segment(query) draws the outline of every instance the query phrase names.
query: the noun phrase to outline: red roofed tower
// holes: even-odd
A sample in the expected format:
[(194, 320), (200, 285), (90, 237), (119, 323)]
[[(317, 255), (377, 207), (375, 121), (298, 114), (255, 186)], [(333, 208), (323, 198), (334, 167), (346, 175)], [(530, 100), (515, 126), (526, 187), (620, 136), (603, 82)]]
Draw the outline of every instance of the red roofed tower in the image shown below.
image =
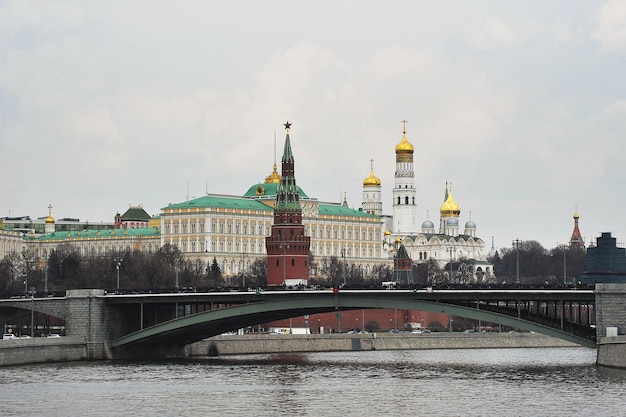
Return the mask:
[(305, 235), (305, 228), (302, 222), (302, 211), (295, 179), (294, 160), (291, 148), (289, 132), (291, 124), (288, 122), (284, 124), (286, 131), (286, 137), (282, 159), (282, 176), (277, 191), (274, 212), (274, 222), (271, 228), (271, 235), (265, 238), (268, 257), (268, 286), (291, 285), (307, 285), (308, 279), (309, 263), (310, 237)]
[(584, 241), (580, 232), (578, 224), (579, 216), (576, 208), (573, 218), (574, 218), (574, 228), (570, 240), (570, 248), (577, 248), (584, 249)]

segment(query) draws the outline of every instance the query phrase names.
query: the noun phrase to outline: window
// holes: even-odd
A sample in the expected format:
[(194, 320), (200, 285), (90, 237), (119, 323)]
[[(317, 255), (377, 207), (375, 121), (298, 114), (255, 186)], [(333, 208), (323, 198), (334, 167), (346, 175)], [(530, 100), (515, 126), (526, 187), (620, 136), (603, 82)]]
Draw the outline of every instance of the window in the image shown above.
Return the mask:
[(212, 233), (216, 233), (216, 223), (214, 220), (211, 224), (211, 231)]

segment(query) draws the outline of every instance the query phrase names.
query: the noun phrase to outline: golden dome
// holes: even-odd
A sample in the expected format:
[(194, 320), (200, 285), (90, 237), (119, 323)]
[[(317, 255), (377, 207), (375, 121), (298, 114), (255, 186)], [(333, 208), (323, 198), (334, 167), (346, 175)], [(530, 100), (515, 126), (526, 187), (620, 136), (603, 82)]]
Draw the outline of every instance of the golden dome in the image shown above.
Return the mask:
[(366, 186), (379, 186), (382, 184), (381, 183), (380, 179), (375, 176), (373, 172), (373, 160), (371, 160), (371, 165), (370, 174), (365, 180), (364, 178), (363, 185)]
[(51, 211), (52, 207), (51, 205), (48, 206), (49, 212), (49, 213), (46, 219), (45, 218), (45, 223), (48, 224), (54, 224), (55, 220), (54, 219), (51, 215)]
[(277, 172), (277, 168), (276, 164), (274, 164), (272, 173), (266, 177), (264, 182), (267, 184), (270, 183), (280, 183), (281, 179), (281, 175)]
[(400, 236), (399, 235), (396, 239), (396, 243), (398, 243), (398, 244), (402, 242), (402, 240)]
[(395, 150), (396, 154), (413, 154), (414, 152), (414, 146), (409, 142), (408, 141), (406, 137), (406, 131), (403, 131), (403, 137), (401, 141), (401, 142), (396, 145)]
[(580, 216), (579, 215), (577, 210), (576, 208), (573, 218), (575, 219), (579, 219)]
[(387, 229), (384, 233), (385, 236), (390, 236), (391, 234), (392, 233), (388, 230)]
[(440, 215), (443, 217), (459, 217), (460, 213), (460, 208), (453, 198), (451, 189), (447, 194), (448, 196), (445, 202), (441, 205), (440, 210)]

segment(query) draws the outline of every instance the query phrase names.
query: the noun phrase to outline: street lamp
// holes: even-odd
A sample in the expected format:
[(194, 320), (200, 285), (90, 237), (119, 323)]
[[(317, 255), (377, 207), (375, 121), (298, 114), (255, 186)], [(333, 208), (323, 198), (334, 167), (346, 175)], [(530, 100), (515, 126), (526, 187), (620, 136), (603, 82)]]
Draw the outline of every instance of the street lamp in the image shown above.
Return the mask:
[(358, 331), (358, 320), (360, 319), (356, 318), (355, 319), (355, 331)]
[(511, 243), (516, 247), (516, 285), (520, 286), (519, 267), (519, 245), (520, 241), (518, 238)]
[(450, 283), (453, 283), (453, 255), (454, 249), (453, 247), (449, 247), (450, 257), (450, 275), (449, 279)]
[(120, 267), (123, 261), (123, 258), (114, 258), (114, 262), (116, 262), (117, 280), (117, 287), (115, 288), (119, 289), (120, 287)]
[[(179, 261), (178, 259), (174, 261), (175, 263), (175, 288), (177, 292), (179, 289)], [(119, 284), (118, 285), (119, 287)]]
[(562, 249), (563, 251), (563, 284), (565, 285), (567, 284), (567, 280), (566, 263), (566, 251), (567, 245), (564, 244), (560, 245), (557, 242), (558, 247)]

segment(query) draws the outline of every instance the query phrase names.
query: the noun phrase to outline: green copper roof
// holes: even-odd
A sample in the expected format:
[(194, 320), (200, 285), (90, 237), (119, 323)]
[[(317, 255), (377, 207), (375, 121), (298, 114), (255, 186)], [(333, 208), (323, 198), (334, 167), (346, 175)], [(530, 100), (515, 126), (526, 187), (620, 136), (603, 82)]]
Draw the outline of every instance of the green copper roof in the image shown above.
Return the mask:
[(95, 230), (71, 231), (61, 231), (43, 235), (33, 239), (37, 241), (41, 241), (65, 239), (81, 239), (96, 238), (100, 239), (108, 237), (117, 238), (125, 236), (143, 237), (154, 236), (160, 236), (160, 227), (150, 227), (148, 228), (113, 229)]
[(149, 221), (152, 217), (141, 207), (131, 207), (121, 216), (124, 221)]
[(322, 215), (352, 216), (359, 217), (379, 218), (378, 216), (359, 210), (353, 209), (344, 204), (340, 205), (324, 204), (319, 204), (319, 214)]
[[(259, 183), (250, 187), (243, 197), (260, 197), (258, 198), (270, 197), (271, 199), (275, 199), (279, 183)], [(298, 193), (300, 198), (308, 198), (305, 192), (299, 187), (297, 187)]]
[(260, 202), (260, 201), (248, 198), (235, 197), (210, 195), (179, 203), (171, 204), (161, 210), (170, 209), (197, 208), (208, 208), (212, 207), (238, 209), (272, 211), (272, 208)]

